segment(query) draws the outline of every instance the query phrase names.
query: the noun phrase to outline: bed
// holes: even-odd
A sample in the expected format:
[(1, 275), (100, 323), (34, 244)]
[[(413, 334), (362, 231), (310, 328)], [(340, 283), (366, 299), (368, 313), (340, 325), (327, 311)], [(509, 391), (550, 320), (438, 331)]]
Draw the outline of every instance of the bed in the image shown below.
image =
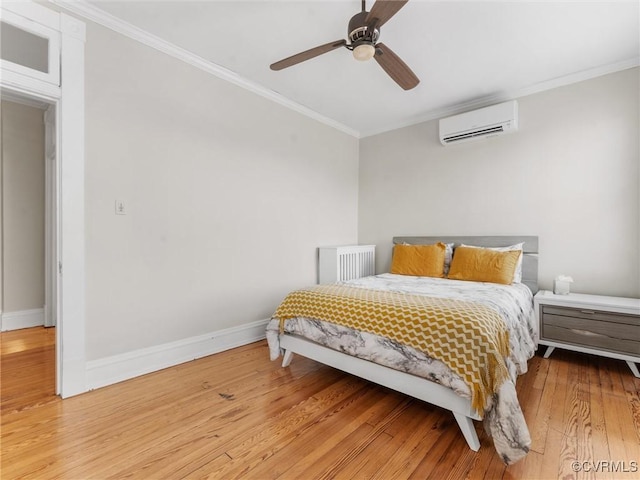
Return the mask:
[[(530, 436), (515, 391), (516, 378), (527, 371), (527, 360), (533, 356), (537, 345), (538, 332), (533, 310), (533, 296), (537, 291), (537, 266), (538, 238), (534, 236), (439, 236), (435, 237), (394, 237), (394, 245), (432, 245), (441, 242), (456, 250), (461, 245), (494, 248), (521, 244), (521, 281), (509, 285), (442, 278), (435, 278), (387, 273), (315, 288), (313, 294), (331, 294), (330, 302), (334, 294), (354, 295), (358, 302), (389, 295), (397, 303), (388, 308), (396, 308), (399, 300), (405, 308), (406, 298), (419, 303), (435, 304), (471, 306), (488, 315), (499, 316), (508, 332), (506, 350), (504, 345), (489, 350), (489, 358), (495, 358), (501, 366), (495, 369), (507, 373), (495, 381), (478, 401), (479, 393), (448, 357), (431, 356), (423, 349), (392, 336), (326, 320), (321, 313), (283, 319), (274, 317), (267, 326), (267, 337), (272, 361), (283, 354), (283, 368), (290, 364), (295, 353), (451, 411), (469, 447), (476, 452), (481, 446), (473, 422), (483, 420), (486, 429), (493, 439), (496, 451), (507, 465), (513, 463), (525, 456), (530, 447)], [(421, 340), (432, 346), (441, 341), (428, 336)], [(293, 294), (307, 294), (308, 290), (290, 293), (277, 312)], [(474, 311), (457, 313), (471, 316)], [(388, 310), (376, 311), (385, 316)]]

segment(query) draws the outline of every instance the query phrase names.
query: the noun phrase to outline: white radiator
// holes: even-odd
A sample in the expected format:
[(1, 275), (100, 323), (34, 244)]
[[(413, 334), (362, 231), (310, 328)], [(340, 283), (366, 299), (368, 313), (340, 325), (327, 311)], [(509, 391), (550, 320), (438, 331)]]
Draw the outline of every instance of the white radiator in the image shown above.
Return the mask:
[(349, 246), (319, 247), (319, 283), (323, 284), (349, 280), (375, 274), (375, 245), (353, 245)]

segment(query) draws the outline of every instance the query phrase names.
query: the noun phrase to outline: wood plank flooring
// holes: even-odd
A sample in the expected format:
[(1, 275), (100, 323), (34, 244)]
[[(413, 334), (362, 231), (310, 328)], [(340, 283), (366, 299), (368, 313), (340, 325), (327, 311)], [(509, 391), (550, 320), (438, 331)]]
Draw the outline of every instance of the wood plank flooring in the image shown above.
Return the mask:
[(0, 409), (1, 413), (36, 407), (45, 403), (60, 400), (55, 394), (55, 328), (38, 327), (0, 333), (1, 338), (0, 345), (1, 370), (0, 374), (1, 388), (1, 396)]
[[(624, 362), (558, 350), (548, 360), (536, 355), (529, 363), (530, 371), (518, 380), (518, 393), (533, 441), (532, 451), (519, 463), (506, 467), (497, 456), (480, 423), (476, 425), (482, 445), (478, 453), (469, 450), (450, 413), (297, 356), (286, 370), (268, 359), (267, 343), (262, 341), (63, 400), (52, 395), (53, 384), (38, 384), (38, 375), (47, 380), (54, 361), (51, 333), (32, 331), (32, 340), (2, 333), (1, 479), (160, 479), (199, 478), (232, 479), (560, 479), (640, 479), (640, 381), (633, 376)], [(580, 471), (575, 472), (572, 462), (579, 462)]]

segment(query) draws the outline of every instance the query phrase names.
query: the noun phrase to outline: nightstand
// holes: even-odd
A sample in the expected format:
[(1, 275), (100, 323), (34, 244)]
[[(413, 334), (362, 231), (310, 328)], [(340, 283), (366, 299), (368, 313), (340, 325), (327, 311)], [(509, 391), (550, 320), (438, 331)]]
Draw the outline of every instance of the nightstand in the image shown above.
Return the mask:
[(640, 378), (640, 373), (636, 364), (640, 362), (640, 299), (571, 293), (567, 295), (556, 295), (549, 291), (539, 291), (534, 298), (535, 313), (539, 321), (540, 345), (548, 346), (543, 358), (548, 358), (556, 347), (618, 359), (625, 360), (636, 377)]

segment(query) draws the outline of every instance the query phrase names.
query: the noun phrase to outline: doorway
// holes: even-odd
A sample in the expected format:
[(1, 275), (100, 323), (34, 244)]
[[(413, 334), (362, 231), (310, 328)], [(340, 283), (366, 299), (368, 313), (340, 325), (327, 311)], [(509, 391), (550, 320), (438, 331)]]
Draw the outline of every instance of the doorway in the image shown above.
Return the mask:
[[(21, 382), (9, 393), (15, 407), (22, 403), (39, 399), (30, 398), (36, 393), (46, 396), (56, 395), (55, 327), (56, 319), (56, 278), (51, 276), (56, 272), (55, 235), (56, 215), (55, 192), (56, 153), (55, 146), (55, 106), (29, 97), (2, 92), (0, 114), (0, 326), (2, 331), (3, 377), (7, 369), (14, 370), (13, 376)], [(35, 338), (44, 341), (46, 348), (24, 352), (33, 347)], [(3, 408), (8, 393), (3, 386)]]
[(53, 241), (52, 228), (55, 224), (55, 201), (51, 194), (56, 189), (53, 183), (56, 159), (55, 148), (46, 148), (47, 142), (56, 143), (50, 137), (55, 137), (55, 125), (46, 126), (45, 117), (51, 117), (54, 107), (41, 102), (2, 95), (1, 102), (2, 127), (0, 189), (0, 257), (0, 310), (2, 314), (1, 330), (5, 331), (41, 325), (54, 326), (56, 317), (51, 311), (56, 293), (50, 291), (53, 282), (47, 276), (52, 270), (51, 245)]
[[(51, 277), (56, 279), (57, 287), (55, 292), (56, 306), (56, 392), (64, 398), (87, 391), (85, 339), (85, 254), (84, 201), (84, 152), (85, 148), (84, 129), (85, 118), (84, 89), (84, 48), (86, 33), (85, 23), (71, 16), (31, 1), (18, 2), (5, 2), (1, 4), (2, 18), (0, 33), (3, 39), (0, 54), (0, 92), (13, 94), (55, 105), (55, 127), (57, 168), (54, 173), (57, 190), (53, 192), (56, 202), (57, 220), (53, 236), (58, 240), (53, 248), (58, 260), (49, 262), (54, 267)], [(25, 53), (22, 47), (28, 44), (46, 48), (46, 64), (21, 61)], [(7, 33), (15, 32), (15, 28), (38, 38), (36, 42), (18, 42), (4, 38)], [(16, 51), (6, 50), (7, 45), (21, 47)], [(8, 23), (14, 28), (5, 28)]]

